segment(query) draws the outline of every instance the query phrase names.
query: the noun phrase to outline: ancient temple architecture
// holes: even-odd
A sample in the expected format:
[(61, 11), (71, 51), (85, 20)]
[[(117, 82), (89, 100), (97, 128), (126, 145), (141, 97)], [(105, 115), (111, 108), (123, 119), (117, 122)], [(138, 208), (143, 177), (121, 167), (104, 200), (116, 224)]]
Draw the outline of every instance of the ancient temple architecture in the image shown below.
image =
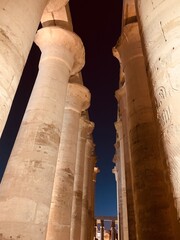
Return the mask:
[[(33, 42), (38, 46), (41, 52), (38, 75), (0, 186), (0, 240), (97, 240), (94, 210), (94, 197), (96, 178), (99, 170), (96, 166), (97, 159), (92, 135), (95, 125), (89, 118), (88, 109), (90, 105), (91, 93), (83, 83), (81, 71), (85, 63), (85, 51), (83, 43), (79, 36), (73, 31), (73, 25), (69, 8), (68, 0), (15, 0), (0, 0), (0, 135), (2, 134), (19, 82)], [(122, 15), (122, 30), (116, 45), (112, 48), (112, 53), (120, 62), (120, 72), (119, 89), (114, 93), (117, 100), (117, 120), (114, 125), (117, 133), (115, 147), (116, 153), (113, 160), (115, 164), (113, 171), (117, 184), (118, 234), (115, 228), (115, 220), (112, 221), (110, 233), (104, 231), (104, 219), (99, 219), (100, 227), (100, 239), (123, 240), (180, 240), (180, 234), (180, 86), (179, 80), (180, 72), (180, 0), (123, 0), (123, 9), (118, 13)], [(38, 29), (40, 22), (42, 27)]]
[(180, 107), (179, 103), (180, 97), (179, 87), (180, 65), (180, 2), (175, 0), (171, 1), (167, 0), (144, 1), (136, 0), (124, 0), (123, 7), (121, 36), (119, 38), (116, 45), (113, 49), (114, 56), (119, 60), (121, 68), (119, 87), (115, 93), (118, 105), (118, 117), (115, 126), (117, 133), (117, 139), (115, 144), (116, 152), (114, 159), (116, 165), (113, 171), (116, 176), (118, 199), (119, 239), (148, 240), (180, 239), (180, 137), (179, 133), (180, 121)]

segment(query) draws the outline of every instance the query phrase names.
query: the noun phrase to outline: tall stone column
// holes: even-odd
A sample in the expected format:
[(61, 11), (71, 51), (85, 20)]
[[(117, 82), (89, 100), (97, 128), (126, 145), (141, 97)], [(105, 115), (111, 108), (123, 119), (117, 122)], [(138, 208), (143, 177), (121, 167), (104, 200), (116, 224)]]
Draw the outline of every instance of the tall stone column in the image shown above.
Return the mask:
[[(117, 203), (117, 220), (118, 230), (117, 228), (118, 234), (118, 239), (116, 240), (123, 240), (122, 236), (121, 235), (121, 231), (120, 216), (120, 203), (119, 199), (120, 191), (119, 192), (120, 188), (119, 185), (120, 185), (117, 167), (116, 166), (112, 169), (112, 173), (115, 175), (116, 187)], [(116, 163), (116, 161), (114, 158), (113, 162)], [(113, 157), (116, 158), (116, 155)]]
[[(171, 181), (174, 200), (174, 205), (176, 209), (177, 221), (179, 222), (180, 216), (180, 137), (180, 86), (179, 82), (180, 68), (180, 43), (179, 39), (180, 29), (180, 25), (178, 20), (180, 17), (180, 2), (176, 0), (157, 1), (153, 2), (149, 0), (145, 2), (136, 0), (137, 13), (139, 22), (141, 27), (141, 33), (145, 52), (147, 69), (150, 79), (150, 84), (152, 91), (152, 96), (155, 101), (155, 105), (158, 121), (160, 125), (160, 135), (163, 140), (165, 152), (167, 159), (166, 165), (168, 165), (170, 182)], [(178, 228), (180, 228), (180, 223), (178, 223)]]
[(129, 238), (128, 219), (128, 215), (127, 196), (127, 186), (126, 177), (127, 179), (126, 172), (126, 164), (127, 156), (125, 156), (124, 141), (124, 134), (123, 130), (122, 121), (120, 120), (115, 123), (118, 139), (118, 148), (116, 145), (116, 155), (117, 153), (116, 160), (116, 166), (119, 184), (119, 189), (118, 194), (119, 199), (118, 199), (120, 210), (119, 208), (120, 216), (120, 228), (121, 236), (122, 240), (128, 240)]
[[(132, 175), (132, 167), (129, 142), (129, 133), (128, 118), (127, 99), (127, 95), (125, 77), (123, 73), (122, 71), (121, 76), (122, 84), (123, 84), (115, 93), (116, 98), (118, 102), (119, 114), (119, 119), (115, 125), (119, 142), (119, 146), (118, 147), (117, 152), (119, 152), (120, 160), (119, 166), (117, 163), (117, 166), (120, 173), (124, 168), (124, 173), (120, 174), (120, 176), (124, 176), (125, 178), (125, 185), (124, 187), (126, 195), (126, 199), (127, 211), (128, 217), (126, 218), (128, 222), (126, 224), (124, 218), (123, 221), (126, 227), (127, 225), (128, 227), (129, 228), (125, 227), (124, 233), (123, 231), (124, 227), (122, 230), (122, 234), (124, 235), (124, 239), (126, 239), (127, 237), (127, 231), (128, 233), (128, 237), (131, 240), (135, 240), (137, 237), (136, 230), (135, 211), (133, 190)], [(124, 161), (124, 163), (121, 163), (121, 161)], [(124, 194), (124, 192), (121, 193)], [(122, 168), (121, 165), (122, 164)]]
[(97, 231), (98, 228), (97, 225), (97, 221), (98, 220), (94, 219), (94, 239), (92, 240), (96, 240), (97, 238), (96, 237), (98, 229)]
[(93, 194), (94, 188), (93, 176), (94, 174), (94, 169), (96, 162), (97, 159), (95, 155), (92, 155), (89, 162), (88, 173), (88, 227), (88, 240), (92, 240), (93, 238), (93, 233), (94, 217), (94, 203), (93, 205), (94, 197), (94, 192)]
[[(1, 111), (0, 118), (0, 137), (3, 130), (11, 107), (13, 99), (17, 89), (18, 84), (32, 44), (44, 9), (49, 0), (41, 0), (37, 1), (31, 0), (27, 1), (19, 0), (13, 1), (1, 0), (0, 3), (0, 62), (0, 107)], [(69, 0), (61, 0), (61, 6), (64, 6)]]
[(142, 53), (140, 37), (137, 23), (133, 23), (125, 26), (121, 38), (116, 47), (119, 52), (121, 61), (121, 66), (125, 74), (127, 93), (128, 116), (130, 145), (133, 176), (133, 186), (135, 198), (134, 198), (136, 214), (137, 234), (139, 240), (174, 239), (169, 208), (168, 190), (165, 181), (164, 170), (160, 154), (160, 150), (158, 146), (157, 135), (157, 130), (154, 118), (148, 87), (143, 55)]
[(88, 238), (88, 178), (89, 166), (89, 162), (91, 158), (94, 149), (94, 145), (92, 140), (89, 136), (89, 140), (88, 138), (86, 144), (85, 156), (84, 171), (83, 184), (83, 188), (82, 205), (82, 209), (81, 226), (81, 235), (80, 239), (83, 240), (87, 240)]
[(104, 220), (101, 220), (100, 223), (100, 240), (104, 240)]
[[(49, 0), (49, 1), (45, 8), (41, 18), (41, 23), (43, 27), (52, 26), (58, 26), (63, 28), (64, 29), (68, 30), (73, 31), (73, 29), (71, 15), (69, 7), (69, 3), (65, 4), (62, 8), (62, 0), (61, 1), (57, 0)], [(67, 2), (69, 1), (67, 0), (66, 0)]]
[(110, 232), (111, 232), (111, 240), (116, 240), (116, 235), (115, 222), (116, 221), (112, 220)]
[(30, 99), (15, 143), (0, 187), (0, 232), (3, 239), (15, 239), (20, 238), (24, 240), (44, 240), (45, 238), (47, 224), (56, 164), (58, 153), (64, 108), (67, 87), (70, 74), (80, 70), (84, 63), (84, 50), (82, 42), (76, 34), (64, 30), (56, 27), (47, 27), (39, 30), (36, 36), (36, 44), (40, 47), (42, 54), (39, 66), (39, 71), (33, 91)]
[(70, 239), (70, 230), (72, 207), (73, 193), (74, 177), (76, 160), (77, 144), (79, 127), (79, 123), (81, 112), (85, 110), (89, 107), (90, 101), (90, 94), (88, 89), (82, 85), (79, 84), (69, 83), (68, 86), (66, 101), (63, 120), (63, 124), (59, 151), (54, 182), (51, 204), (49, 216), (48, 226), (46, 240)]
[(84, 118), (86, 117), (81, 117), (80, 122), (79, 134), (78, 139), (78, 145), (76, 157), (75, 175), (74, 178), (73, 197), (72, 208), (71, 223), (70, 236), (70, 240), (75, 240), (80, 239), (81, 228), (81, 224), (82, 204), (82, 199), (83, 183), (84, 171), (85, 151), (85, 147), (88, 134), (92, 131), (93, 123)]
[(95, 221), (95, 217), (94, 213), (95, 207), (95, 193), (96, 181), (97, 175), (100, 171), (98, 167), (94, 167), (93, 171), (93, 175), (92, 190), (91, 200), (92, 202), (92, 212), (93, 210), (92, 215), (92, 220), (91, 218), (92, 224), (92, 239), (94, 240), (93, 237), (95, 237), (96, 234), (95, 229), (94, 223)]

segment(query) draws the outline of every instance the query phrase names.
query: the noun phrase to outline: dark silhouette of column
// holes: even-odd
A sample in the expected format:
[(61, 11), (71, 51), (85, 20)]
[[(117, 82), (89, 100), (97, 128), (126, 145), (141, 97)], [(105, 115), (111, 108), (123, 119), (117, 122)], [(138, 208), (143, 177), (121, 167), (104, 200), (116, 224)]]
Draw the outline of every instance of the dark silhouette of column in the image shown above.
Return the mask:
[(104, 240), (104, 220), (101, 220), (100, 225), (100, 240)]
[(111, 234), (111, 240), (116, 240), (116, 235), (115, 222), (116, 221), (112, 220), (110, 232)]

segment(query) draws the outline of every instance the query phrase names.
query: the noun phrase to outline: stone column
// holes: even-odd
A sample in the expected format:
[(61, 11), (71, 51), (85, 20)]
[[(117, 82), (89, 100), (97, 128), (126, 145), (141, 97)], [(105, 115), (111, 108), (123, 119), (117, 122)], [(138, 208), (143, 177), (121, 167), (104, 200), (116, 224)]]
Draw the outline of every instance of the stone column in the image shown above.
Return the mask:
[(46, 240), (70, 239), (70, 229), (72, 208), (74, 177), (75, 168), (76, 160), (77, 144), (79, 127), (79, 123), (81, 112), (85, 110), (89, 107), (90, 101), (90, 95), (89, 90), (82, 85), (79, 84), (69, 83), (68, 87), (65, 107), (63, 120), (63, 124), (59, 151), (57, 163), (52, 196), (51, 205), (49, 216), (48, 226)]
[[(137, 13), (139, 22), (141, 27), (141, 32), (146, 59), (147, 69), (150, 79), (150, 84), (152, 91), (152, 95), (155, 105), (158, 121), (160, 125), (160, 136), (162, 137), (167, 158), (167, 163), (169, 170), (169, 176), (172, 187), (174, 201), (174, 205), (176, 209), (177, 220), (179, 223), (180, 215), (180, 137), (180, 86), (179, 82), (180, 68), (180, 40), (179, 42), (180, 25), (178, 20), (180, 17), (180, 1), (176, 0), (170, 1), (171, 0), (161, 1), (153, 1), (147, 0), (146, 3), (141, 1), (136, 0)], [(180, 230), (180, 222), (178, 227)]]
[(98, 220), (94, 219), (94, 236), (93, 240), (96, 240), (97, 230), (97, 221)]
[(115, 123), (115, 125), (118, 137), (119, 143), (117, 148), (116, 149), (117, 155), (116, 164), (118, 171), (118, 176), (119, 184), (120, 184), (118, 193), (119, 195), (120, 212), (121, 232), (122, 235), (121, 236), (122, 240), (128, 240), (129, 238), (128, 219), (129, 215), (128, 217), (127, 197), (127, 190), (126, 192), (127, 187), (126, 178), (127, 180), (126, 171), (126, 165), (125, 161), (127, 160), (127, 156), (124, 155), (124, 136), (122, 123), (121, 118), (119, 121)]
[(93, 238), (93, 233), (94, 217), (94, 192), (93, 194), (94, 188), (93, 176), (94, 174), (94, 168), (97, 160), (95, 155), (92, 155), (91, 159), (90, 157), (89, 165), (88, 170), (89, 168), (88, 177), (88, 240), (92, 240)]
[(42, 54), (39, 66), (39, 71), (33, 91), (30, 99), (15, 143), (1, 184), (0, 193), (0, 232), (3, 239), (15, 239), (20, 238), (24, 240), (44, 240), (45, 236), (51, 199), (51, 196), (58, 153), (65, 100), (68, 81), (70, 74), (80, 70), (84, 63), (84, 50), (82, 42), (76, 34), (64, 30), (56, 27), (47, 27), (39, 30), (36, 36), (36, 44), (40, 47)]
[[(120, 217), (120, 203), (119, 199), (120, 191), (119, 192), (120, 188), (119, 186), (120, 184), (117, 167), (116, 166), (112, 169), (112, 173), (115, 175), (116, 187), (117, 203), (117, 220), (118, 230), (117, 228), (118, 232), (118, 240), (123, 240), (122, 235)], [(113, 162), (116, 163), (116, 161), (114, 158)], [(116, 155), (113, 157), (116, 158)]]
[(116, 235), (115, 222), (116, 221), (112, 220), (111, 229), (110, 228), (111, 236), (111, 240), (116, 240)]
[(83, 186), (82, 206), (82, 210), (81, 227), (81, 235), (80, 239), (83, 240), (87, 240), (88, 236), (88, 174), (89, 162), (91, 158), (92, 152), (93, 154), (94, 146), (93, 141), (89, 138), (86, 143), (85, 158), (84, 169)]
[(101, 220), (100, 225), (100, 240), (104, 240), (104, 220)]
[(94, 226), (95, 218), (94, 212), (95, 208), (95, 193), (96, 181), (97, 175), (100, 171), (98, 167), (94, 167), (93, 173), (93, 177), (92, 190), (92, 194), (91, 198), (92, 202), (92, 208), (93, 212), (92, 221), (92, 232), (93, 234), (91, 235), (95, 236), (95, 230)]
[(81, 227), (81, 223), (82, 203), (82, 199), (83, 181), (84, 171), (85, 151), (85, 147), (88, 134), (92, 131), (93, 125), (93, 123), (84, 118), (86, 117), (81, 117), (80, 122), (79, 134), (78, 139), (78, 145), (76, 157), (75, 175), (74, 178), (73, 197), (72, 208), (71, 223), (70, 236), (70, 240), (75, 240), (80, 239)]
[[(126, 185), (125, 189), (126, 193), (127, 209), (128, 219), (127, 217), (128, 222), (124, 224), (129, 228), (123, 233), (126, 240), (127, 236), (127, 230), (128, 232), (128, 237), (130, 240), (134, 240), (137, 238), (136, 231), (136, 226), (135, 215), (133, 190), (132, 177), (132, 167), (129, 142), (129, 133), (128, 118), (127, 99), (126, 86), (125, 77), (122, 71), (121, 75), (122, 83), (123, 84), (115, 93), (116, 98), (118, 102), (119, 114), (119, 119), (117, 123), (115, 123), (117, 134), (119, 140), (120, 146), (118, 146), (117, 152), (120, 151), (118, 156), (122, 156), (122, 152), (123, 153), (124, 165), (124, 174)], [(122, 169), (119, 165), (119, 170), (121, 173)], [(121, 157), (120, 160), (121, 162)]]
[[(31, 0), (27, 1), (21, 0), (12, 1), (2, 0), (0, 2), (0, 63), (0, 107), (1, 111), (0, 118), (0, 137), (3, 130), (11, 107), (13, 99), (17, 89), (18, 84), (25, 64), (37, 30), (38, 26), (40, 22), (41, 16), (45, 7), (49, 0), (41, 0), (37, 1)], [(64, 6), (68, 1), (66, 0), (61, 0), (61, 6)]]
[(134, 200), (136, 213), (137, 234), (139, 240), (174, 239), (170, 216), (168, 197), (168, 190), (165, 181), (164, 171), (157, 139), (157, 131), (150, 99), (146, 73), (137, 22), (124, 26), (121, 38), (116, 47), (119, 52), (121, 61), (121, 66), (125, 74), (127, 93), (128, 116), (130, 145), (133, 177)]

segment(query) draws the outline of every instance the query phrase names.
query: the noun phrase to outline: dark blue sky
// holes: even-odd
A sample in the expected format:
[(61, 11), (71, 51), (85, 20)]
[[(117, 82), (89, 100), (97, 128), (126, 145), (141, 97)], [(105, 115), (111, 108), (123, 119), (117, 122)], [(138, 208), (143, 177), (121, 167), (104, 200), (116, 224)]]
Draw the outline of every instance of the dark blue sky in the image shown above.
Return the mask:
[[(91, 105), (89, 109), (90, 120), (95, 123), (95, 128), (93, 133), (94, 141), (96, 146), (97, 164), (101, 171), (97, 176), (95, 208), (95, 216), (116, 216), (116, 190), (114, 174), (111, 173), (114, 166), (112, 161), (115, 151), (114, 147), (115, 141), (115, 130), (114, 125), (117, 115), (117, 103), (113, 93), (118, 89), (119, 75), (119, 63), (112, 54), (112, 47), (114, 47), (120, 34), (121, 28), (121, 0), (113, 0), (105, 2), (104, 0), (70, 0), (70, 6), (74, 30), (81, 38), (84, 44), (86, 53), (86, 62), (85, 66), (82, 70), (84, 85), (89, 88), (91, 95)], [(40, 53), (39, 49), (33, 44), (30, 54), (21, 79), (7, 123), (0, 142), (0, 177), (2, 177), (12, 147), (31, 92), (34, 82), (36, 78)]]
[(120, 35), (121, 27), (121, 19), (122, 5), (121, 0), (113, 0), (109, 1), (103, 0), (69, 0), (74, 30), (81, 38), (84, 44), (86, 53), (86, 62), (85, 66), (82, 70), (84, 85), (88, 87), (92, 96), (91, 105), (89, 109), (90, 120), (95, 123), (95, 128), (93, 134), (96, 147), (97, 161), (98, 159), (97, 165), (100, 169), (100, 172), (97, 176), (95, 211), (96, 216), (111, 216), (116, 215), (116, 188), (114, 174), (111, 173), (114, 166), (112, 161), (115, 152), (114, 145), (116, 140), (115, 136), (116, 134), (114, 126), (114, 123), (117, 119), (117, 102), (114, 96), (115, 92), (118, 88), (119, 80), (119, 64), (117, 59), (112, 54), (112, 49), (115, 45)]

